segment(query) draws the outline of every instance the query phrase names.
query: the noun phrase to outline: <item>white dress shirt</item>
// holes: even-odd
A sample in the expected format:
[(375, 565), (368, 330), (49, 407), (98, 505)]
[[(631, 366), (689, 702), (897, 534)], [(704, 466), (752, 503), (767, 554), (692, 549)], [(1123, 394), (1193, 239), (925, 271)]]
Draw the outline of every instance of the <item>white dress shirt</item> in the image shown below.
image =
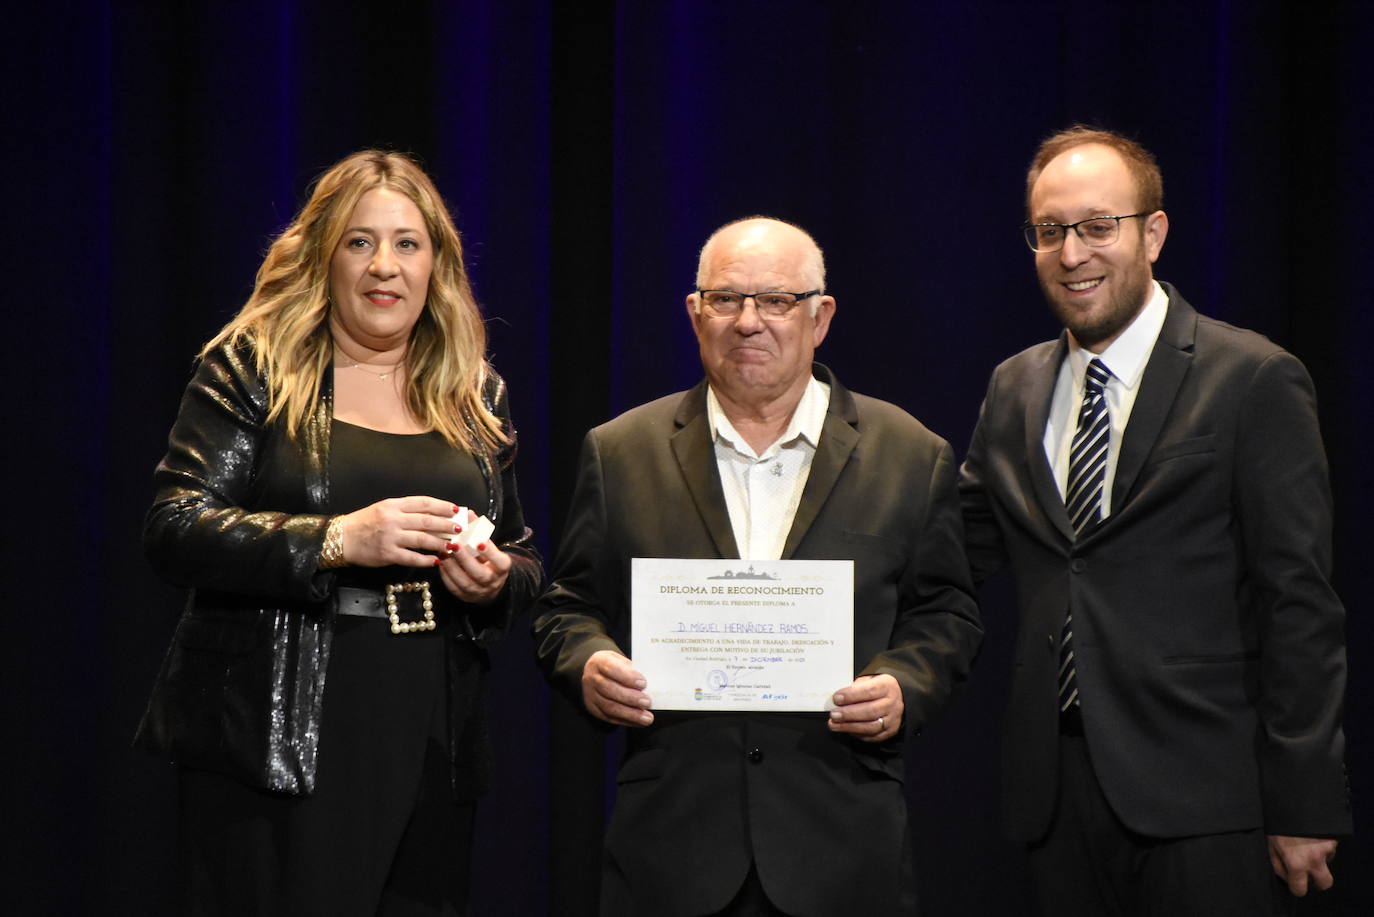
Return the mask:
[(1105, 388), (1110, 424), (1110, 437), (1100, 515), (1105, 519), (1111, 512), (1111, 497), (1120, 446), (1140, 385), (1144, 370), (1163, 325), (1167, 310), (1167, 296), (1158, 282), (1152, 282), (1153, 291), (1149, 301), (1128, 327), (1100, 354), (1095, 354), (1079, 346), (1070, 334), (1068, 353), (1058, 373), (1043, 441), (1061, 498), (1066, 492), (1071, 446), (1082, 402), (1087, 365), (1094, 358), (1099, 359), (1112, 374)]
[(730, 422), (713, 391), (708, 386), (707, 410), (718, 468), (733, 532), (741, 559), (780, 560), (806, 483), (828, 409), (830, 387), (812, 377), (780, 438), (757, 455)]

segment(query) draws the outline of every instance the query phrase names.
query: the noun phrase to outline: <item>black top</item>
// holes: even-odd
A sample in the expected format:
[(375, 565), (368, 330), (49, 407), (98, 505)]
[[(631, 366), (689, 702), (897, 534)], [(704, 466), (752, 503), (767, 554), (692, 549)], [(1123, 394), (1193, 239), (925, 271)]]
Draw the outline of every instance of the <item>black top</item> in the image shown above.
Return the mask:
[[(330, 459), (330, 493), (328, 512), (348, 513), (387, 498), (421, 495), (451, 501), (454, 505), (472, 507), (481, 515), (487, 499), (487, 487), (479, 466), (470, 453), (453, 449), (440, 433), (400, 434), (378, 431), (335, 419), (332, 425)], [(382, 590), (389, 583), (429, 580), (436, 608), (443, 608), (452, 597), (434, 569), (394, 566), (377, 568), (349, 567), (339, 570), (339, 584)]]

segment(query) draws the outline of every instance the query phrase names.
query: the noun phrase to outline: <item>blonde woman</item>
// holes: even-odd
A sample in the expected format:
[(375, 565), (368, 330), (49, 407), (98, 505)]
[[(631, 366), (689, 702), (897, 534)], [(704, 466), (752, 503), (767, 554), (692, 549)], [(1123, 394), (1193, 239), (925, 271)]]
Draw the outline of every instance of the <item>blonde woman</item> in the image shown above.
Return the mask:
[[(465, 914), (474, 801), (486, 784), (491, 763), (481, 696), (488, 649), (538, 592), (543, 574), (520, 508), (513, 469), (515, 444), (504, 384), (485, 361), (485, 332), (465, 272), (458, 234), (433, 184), (413, 161), (396, 153), (364, 151), (344, 159), (319, 178), (304, 209), (271, 246), (245, 307), (203, 350), (155, 475), (156, 497), (145, 524), (145, 550), (161, 577), (192, 589), (136, 741), (179, 764), (181, 841), (188, 914)], [(465, 539), (483, 515), (496, 526), (490, 537)]]

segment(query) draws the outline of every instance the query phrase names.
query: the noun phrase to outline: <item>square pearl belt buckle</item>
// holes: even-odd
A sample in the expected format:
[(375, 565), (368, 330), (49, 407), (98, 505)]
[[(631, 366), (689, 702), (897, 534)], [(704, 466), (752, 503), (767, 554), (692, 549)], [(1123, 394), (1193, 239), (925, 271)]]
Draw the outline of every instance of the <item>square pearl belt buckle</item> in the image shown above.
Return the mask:
[[(425, 581), (408, 583), (390, 584), (386, 585), (386, 606), (392, 634), (400, 635), (435, 630), (437, 625), (435, 620), (429, 582)], [(423, 620), (402, 622), (399, 617), (397, 594), (406, 592), (420, 592), (421, 604), (423, 611)]]

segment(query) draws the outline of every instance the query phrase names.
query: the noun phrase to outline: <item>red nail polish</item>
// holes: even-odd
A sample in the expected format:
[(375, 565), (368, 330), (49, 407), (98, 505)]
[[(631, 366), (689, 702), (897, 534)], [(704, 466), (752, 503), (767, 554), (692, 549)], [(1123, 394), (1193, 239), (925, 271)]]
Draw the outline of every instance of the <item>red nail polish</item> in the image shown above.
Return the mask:
[(442, 563), (443, 558), (439, 557), (434, 557), (434, 565), (437, 566)]
[(455, 505), (451, 507), (451, 514), (454, 515), (458, 514), (460, 508)]
[(455, 533), (460, 533), (464, 530), (461, 525), (455, 523), (453, 527)]
[(477, 551), (485, 551), (487, 546), (486, 547), (486, 543), (480, 543), (477, 547)]

